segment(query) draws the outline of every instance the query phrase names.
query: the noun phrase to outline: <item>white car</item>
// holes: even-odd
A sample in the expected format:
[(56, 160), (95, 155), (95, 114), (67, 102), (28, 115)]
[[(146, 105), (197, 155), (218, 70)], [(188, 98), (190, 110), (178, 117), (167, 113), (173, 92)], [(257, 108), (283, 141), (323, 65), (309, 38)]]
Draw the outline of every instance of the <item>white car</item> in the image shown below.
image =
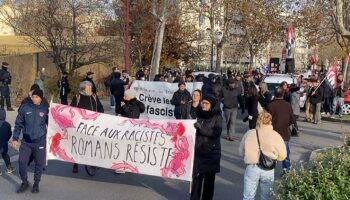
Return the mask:
[[(263, 77), (263, 82), (265, 82), (266, 83), (271, 94), (273, 95), (275, 91), (280, 85), (283, 81), (286, 81), (288, 84), (289, 85), (294, 83), (295, 84), (297, 83), (297, 79), (292, 75), (286, 74), (270, 74), (272, 75), (267, 75)], [(304, 95), (300, 97), (300, 107), (303, 108), (305, 104), (306, 98), (306, 96)], [(300, 88), (300, 92), (301, 94), (304, 90), (304, 88)]]

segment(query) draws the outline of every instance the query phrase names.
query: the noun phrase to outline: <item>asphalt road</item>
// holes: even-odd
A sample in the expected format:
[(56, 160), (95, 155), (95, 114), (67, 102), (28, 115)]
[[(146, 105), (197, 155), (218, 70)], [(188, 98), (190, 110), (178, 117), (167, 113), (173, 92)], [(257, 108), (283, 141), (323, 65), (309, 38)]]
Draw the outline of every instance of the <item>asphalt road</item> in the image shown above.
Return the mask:
[[(127, 173), (120, 175), (116, 175), (112, 170), (100, 169), (95, 177), (89, 177), (81, 165), (79, 174), (71, 174), (72, 164), (56, 161), (49, 161), (47, 168), (43, 175), (40, 185), (40, 193), (35, 195), (28, 191), (23, 194), (16, 194), (15, 192), (20, 183), (20, 179), (18, 174), (18, 170), (13, 174), (3, 174), (0, 178), (0, 200), (79, 200), (83, 199), (88, 200), (121, 200), (125, 199), (130, 200), (139, 200), (176, 199), (180, 200), (189, 199), (189, 183), (187, 182), (143, 175), (139, 175)], [(321, 148), (333, 146), (337, 146), (341, 144), (341, 131), (350, 130), (350, 126), (333, 122), (325, 122), (319, 125), (299, 122), (303, 134), (299, 137), (293, 137), (290, 142), (291, 148), (291, 158), (294, 164), (308, 160), (311, 151)], [(222, 139), (222, 149), (221, 172), (217, 174), (214, 199), (221, 200), (229, 200), (242, 199), (243, 183), (243, 177), (245, 166), (242, 159), (238, 153), (239, 141), (231, 142)], [(242, 122), (242, 116), (238, 116), (236, 129), (240, 138), (248, 129), (248, 125)], [(8, 120), (13, 126), (15, 118), (17, 112), (8, 112)], [(15, 150), (11, 150), (10, 155), (15, 162), (18, 158), (18, 154)], [(280, 177), (281, 169), (280, 162), (275, 172), (276, 178)], [(33, 165), (30, 167), (29, 180), (33, 180)], [(4, 166), (1, 160), (1, 170), (4, 171)], [(113, 110), (107, 109), (111, 114)], [(15, 165), (17, 168), (17, 161)]]

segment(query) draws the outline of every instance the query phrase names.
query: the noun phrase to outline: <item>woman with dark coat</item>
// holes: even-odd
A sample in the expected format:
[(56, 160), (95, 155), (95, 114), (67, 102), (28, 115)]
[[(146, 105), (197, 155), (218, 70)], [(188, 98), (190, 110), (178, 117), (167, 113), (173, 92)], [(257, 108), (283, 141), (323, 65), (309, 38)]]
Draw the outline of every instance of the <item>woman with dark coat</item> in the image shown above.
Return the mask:
[(222, 118), (220, 109), (215, 105), (218, 103), (214, 96), (204, 96), (201, 101), (202, 106), (200, 110), (198, 110), (197, 117), (197, 121), (194, 125), (196, 129), (195, 157), (194, 159), (193, 178), (192, 187), (191, 200), (200, 200), (205, 199), (212, 200), (214, 192), (215, 177), (216, 173), (220, 172), (221, 146), (220, 141), (220, 137), (222, 130)]
[(247, 94), (246, 105), (248, 112), (248, 116), (246, 120), (249, 120), (249, 129), (255, 129), (257, 120), (259, 115), (258, 108), (258, 93), (257, 89), (255, 85), (250, 85), (248, 88)]
[(191, 94), (186, 90), (186, 86), (185, 82), (181, 82), (178, 84), (179, 90), (175, 92), (171, 100), (171, 104), (175, 106), (174, 114), (176, 119), (187, 119), (188, 115), (187, 110), (188, 112), (188, 105), (191, 100)]
[(188, 118), (186, 119), (196, 119), (197, 117), (198, 110), (201, 109), (200, 100), (201, 102), (201, 95), (202, 95), (200, 90), (198, 89), (194, 91), (193, 91), (192, 95), (192, 99), (189, 104), (188, 107)]
[(259, 86), (259, 99), (258, 97), (259, 102), (264, 109), (267, 110), (268, 106), (272, 100), (272, 96), (270, 92), (268, 91), (268, 87), (266, 83), (265, 82), (261, 82)]
[(280, 85), (280, 86), (283, 90), (284, 91), (284, 95), (283, 99), (289, 103), (291, 103), (291, 94), (288, 83), (285, 81), (283, 81)]
[(120, 104), (122, 105), (121, 110), (121, 115), (124, 117), (137, 119), (141, 116), (139, 115), (145, 111), (145, 107), (143, 103), (137, 100), (136, 95), (137, 97), (137, 93), (135, 90), (131, 89), (125, 91), (124, 96), (123, 102)]
[[(89, 81), (84, 81), (80, 83), (79, 90), (80, 88), (79, 94), (75, 95), (72, 100), (70, 106), (97, 112), (103, 113), (104, 111), (103, 105), (101, 103), (98, 97), (93, 92), (93, 86), (91, 82)], [(73, 173), (78, 173), (79, 169), (78, 164), (74, 163), (73, 168)]]

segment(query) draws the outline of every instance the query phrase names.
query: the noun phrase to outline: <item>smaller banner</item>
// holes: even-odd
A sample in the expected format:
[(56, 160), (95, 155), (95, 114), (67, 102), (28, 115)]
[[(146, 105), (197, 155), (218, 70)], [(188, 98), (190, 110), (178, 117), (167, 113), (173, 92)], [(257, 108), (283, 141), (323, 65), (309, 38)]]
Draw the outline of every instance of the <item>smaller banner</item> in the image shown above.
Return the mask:
[(170, 178), (191, 181), (192, 175), (194, 155), (195, 135), (194, 120), (150, 120), (132, 119), (94, 112), (59, 104), (51, 103), (47, 139), (47, 160), (56, 160), (93, 166), (136, 173)]
[[(137, 99), (142, 102), (145, 106), (145, 112), (141, 114), (140, 118), (145, 119), (175, 119), (174, 112), (174, 106), (170, 102), (174, 93), (178, 90), (178, 83), (155, 82), (147, 81), (141, 81), (135, 80), (131, 86), (135, 90), (138, 92)], [(186, 88), (191, 94), (194, 90), (202, 88), (203, 84), (202, 82), (191, 82), (186, 84)]]

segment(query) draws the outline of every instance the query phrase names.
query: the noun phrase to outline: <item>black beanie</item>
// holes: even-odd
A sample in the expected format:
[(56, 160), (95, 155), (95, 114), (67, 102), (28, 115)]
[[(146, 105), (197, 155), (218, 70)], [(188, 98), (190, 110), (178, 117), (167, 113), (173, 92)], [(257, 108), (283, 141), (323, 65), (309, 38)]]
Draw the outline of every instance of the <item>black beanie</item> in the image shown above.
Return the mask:
[(205, 95), (204, 97), (203, 95), (202, 102), (204, 100), (208, 101), (211, 105), (211, 109), (212, 109), (216, 106), (216, 102), (217, 100), (211, 95)]
[(39, 85), (35, 84), (33, 84), (30, 89), (30, 91), (39, 90), (40, 90), (40, 89)]
[(43, 98), (43, 91), (40, 89), (35, 89), (32, 93), (32, 95), (36, 95), (40, 97), (42, 100)]

